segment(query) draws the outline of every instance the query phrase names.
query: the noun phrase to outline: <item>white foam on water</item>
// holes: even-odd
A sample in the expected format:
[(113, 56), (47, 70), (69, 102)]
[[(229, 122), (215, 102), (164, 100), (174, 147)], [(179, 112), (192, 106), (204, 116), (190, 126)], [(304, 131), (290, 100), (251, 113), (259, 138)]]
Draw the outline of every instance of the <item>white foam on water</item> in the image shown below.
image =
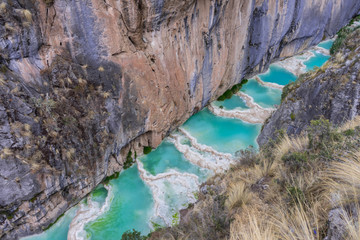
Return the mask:
[(253, 97), (250, 96), (244, 93), (239, 91), (239, 92), (235, 94), (237, 95), (243, 99), (248, 107), (251, 108), (256, 108), (263, 109), (263, 107), (262, 107), (254, 101)]
[(315, 46), (314, 49), (317, 53), (321, 53), (321, 54), (329, 56), (330, 54), (330, 50), (317, 46)]
[(284, 86), (277, 84), (278, 83), (264, 82), (264, 81), (259, 78), (261, 77), (255, 76), (255, 80), (260, 84), (267, 87), (278, 89), (282, 90)]
[(234, 118), (253, 124), (260, 124), (264, 123), (267, 118), (270, 117), (274, 109), (270, 108), (263, 108), (253, 107), (249, 109), (243, 110), (228, 110), (222, 109), (212, 104), (211, 103), (208, 107), (208, 108), (212, 113), (218, 116), (230, 118)]
[(105, 202), (101, 207), (101, 204), (91, 199), (91, 195), (88, 196), (87, 201), (87, 206), (85, 203), (81, 203), (79, 208), (77, 212), (70, 225), (68, 233), (68, 240), (83, 240), (87, 239), (86, 232), (84, 228), (86, 224), (97, 219), (97, 218), (110, 209), (110, 205), (113, 198), (113, 193), (110, 185), (104, 185), (108, 192)]
[(193, 164), (198, 166), (204, 168), (211, 170), (215, 173), (219, 173), (223, 172), (228, 169), (229, 169), (230, 165), (233, 162), (232, 158), (230, 162), (229, 158), (225, 158), (221, 156), (214, 155), (210, 153), (206, 152), (202, 152), (192, 146), (187, 145), (182, 143), (183, 140), (187, 139), (185, 136), (179, 133), (172, 133), (168, 139), (168, 141), (172, 142), (175, 146), (185, 157), (189, 161)]
[(184, 129), (180, 127), (178, 130), (187, 137), (190, 141), (192, 146), (197, 149), (203, 152), (207, 152), (219, 157), (222, 157), (228, 160), (229, 161), (233, 161), (233, 156), (229, 153), (222, 153), (217, 151), (211, 147), (203, 144), (198, 143), (196, 138), (194, 137), (188, 132)]
[(154, 201), (154, 215), (151, 220), (157, 223), (160, 221), (167, 226), (171, 226), (173, 220), (172, 216), (182, 208), (187, 207), (187, 204), (196, 202), (195, 192), (197, 192), (200, 185), (199, 178), (194, 174), (178, 172), (172, 169), (167, 172), (158, 174), (154, 176), (146, 171), (141, 161), (137, 160), (137, 166), (141, 178), (151, 189)]
[(294, 56), (283, 60), (276, 63), (273, 64), (275, 64), (286, 69), (288, 71), (294, 74), (294, 75), (298, 76), (306, 72), (306, 65), (303, 63), (316, 55), (310, 51), (307, 51), (303, 53), (304, 54)]

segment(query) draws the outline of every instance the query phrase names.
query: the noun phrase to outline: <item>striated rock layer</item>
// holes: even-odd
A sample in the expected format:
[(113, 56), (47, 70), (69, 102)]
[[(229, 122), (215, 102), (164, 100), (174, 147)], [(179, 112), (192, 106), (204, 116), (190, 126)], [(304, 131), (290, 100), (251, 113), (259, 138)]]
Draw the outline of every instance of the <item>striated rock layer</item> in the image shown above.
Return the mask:
[(244, 77), (265, 70), (273, 59), (290, 56), (333, 35), (360, 11), (360, 2), (356, 0), (238, 0), (120, 0), (1, 0), (0, 7), (0, 151), (0, 238), (12, 239), (38, 232), (56, 220), (62, 213), (75, 204), (107, 176), (120, 171), (126, 158), (140, 152), (143, 146), (156, 147), (168, 133)]

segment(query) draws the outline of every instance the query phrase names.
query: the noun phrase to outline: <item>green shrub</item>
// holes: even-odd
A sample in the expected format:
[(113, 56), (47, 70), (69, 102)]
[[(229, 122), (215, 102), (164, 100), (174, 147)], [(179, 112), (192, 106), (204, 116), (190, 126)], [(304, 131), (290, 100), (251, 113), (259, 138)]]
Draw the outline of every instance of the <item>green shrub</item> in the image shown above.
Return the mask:
[(139, 232), (134, 229), (131, 231), (129, 230), (124, 233), (123, 234), (121, 240), (146, 240), (147, 238), (146, 236), (142, 236), (140, 232)]
[(172, 217), (172, 226), (175, 226), (179, 224), (180, 216), (179, 212), (176, 212)]
[(105, 178), (103, 182), (106, 186), (110, 181), (111, 180), (115, 179), (119, 177), (119, 172), (115, 173), (112, 175)]
[(296, 114), (292, 113), (290, 115), (291, 120), (294, 121), (295, 121), (295, 115)]
[(5, 73), (7, 72), (7, 67), (4, 65), (0, 65), (0, 72)]
[(353, 22), (360, 21), (360, 15), (359, 15), (355, 17), (350, 21), (349, 25), (351, 25), (355, 23)]
[(150, 153), (152, 150), (153, 149), (149, 146), (145, 146), (143, 149), (143, 153), (146, 155)]
[(154, 231), (156, 231), (162, 228), (165, 228), (163, 226), (155, 222), (151, 221), (152, 226), (154, 229)]
[(240, 150), (235, 153), (236, 160), (238, 160), (241, 165), (246, 166), (253, 166), (259, 163), (260, 160), (258, 156), (257, 151), (253, 146), (249, 146), (248, 148), (244, 150)]
[(345, 40), (348, 35), (353, 31), (352, 29), (348, 27), (343, 27), (337, 34), (337, 38), (334, 42), (330, 50), (330, 54), (333, 55), (338, 52), (338, 50), (342, 47)]
[(290, 171), (294, 172), (298, 170), (300, 170), (306, 167), (307, 166), (308, 158), (307, 154), (303, 152), (292, 152), (294, 153), (289, 153), (283, 156), (282, 159), (285, 163), (287, 165), (290, 167)]
[(351, 129), (349, 129), (343, 132), (345, 133), (342, 133), (346, 136), (354, 136), (355, 134), (355, 130)]
[(247, 83), (248, 81), (247, 79), (243, 79), (240, 83), (235, 85), (230, 89), (228, 89), (228, 90), (224, 92), (224, 94), (217, 98), (219, 99), (216, 100), (220, 101), (223, 101), (227, 99), (229, 99), (241, 89), (243, 85)]
[(295, 203), (304, 203), (305, 201), (305, 196), (302, 190), (295, 186), (289, 186), (291, 187), (287, 187), (286, 189), (289, 196)]
[(132, 157), (132, 154), (131, 149), (128, 153), (127, 157), (126, 158), (126, 162), (125, 160), (123, 168), (126, 169), (127, 169), (132, 166), (135, 161), (134, 160)]
[(230, 99), (232, 97), (233, 93), (231, 90), (229, 90), (225, 91), (226, 92), (222, 95), (226, 98), (224, 99)]
[(340, 30), (337, 34), (337, 38), (334, 42), (330, 50), (330, 54), (333, 55), (338, 52), (338, 50), (342, 47), (343, 47), (345, 40), (350, 33), (359, 28), (360, 27), (353, 28), (349, 27), (356, 21), (360, 21), (360, 15), (352, 19), (349, 24), (341, 29)]
[(326, 145), (330, 145), (334, 142), (340, 141), (342, 138), (342, 134), (338, 133), (332, 128), (331, 124), (328, 119), (321, 118), (317, 120), (311, 120), (310, 122), (310, 126), (308, 129), (309, 143), (309, 147), (316, 149), (318, 148), (322, 148), (322, 146), (326, 147)]
[(291, 91), (294, 84), (294, 82), (290, 83), (284, 86), (281, 96), (281, 102), (283, 102), (283, 101), (287, 96), (290, 92)]

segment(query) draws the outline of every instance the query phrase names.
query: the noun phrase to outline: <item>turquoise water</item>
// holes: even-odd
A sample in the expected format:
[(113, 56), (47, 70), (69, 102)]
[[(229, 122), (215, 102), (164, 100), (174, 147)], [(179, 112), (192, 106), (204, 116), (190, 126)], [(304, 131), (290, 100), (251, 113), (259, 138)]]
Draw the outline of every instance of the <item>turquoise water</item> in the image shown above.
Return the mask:
[(223, 106), (225, 110), (243, 109), (247, 109), (249, 108), (246, 104), (244, 100), (240, 97), (236, 95), (233, 95), (230, 99), (226, 99), (223, 101), (214, 101), (213, 104), (218, 107)]
[(319, 45), (318, 43), (318, 46), (328, 50), (330, 50), (334, 42), (334, 40), (328, 40), (323, 42), (322, 41)]
[(75, 215), (78, 208), (79, 207), (74, 207), (69, 210), (52, 226), (49, 229), (42, 233), (37, 235), (33, 235), (28, 237), (22, 238), (22, 240), (66, 240), (70, 224)]
[(101, 240), (105, 239), (110, 240), (119, 240), (124, 232), (133, 228), (145, 234), (150, 233), (150, 228), (148, 224), (151, 216), (152, 216), (153, 200), (151, 192), (149, 188), (142, 180), (139, 175), (136, 165), (122, 172), (118, 178), (111, 181), (112, 190), (114, 197), (111, 203), (109, 211), (106, 212), (95, 221), (87, 224), (84, 228), (92, 240)]
[(315, 51), (311, 51), (316, 55), (308, 60), (303, 63), (306, 65), (306, 71), (312, 70), (316, 67), (321, 67), (330, 57), (331, 56), (324, 55)]
[(296, 80), (297, 77), (293, 74), (285, 69), (279, 66), (272, 64), (267, 72), (263, 74), (260, 74), (259, 76), (262, 81), (267, 82), (276, 83), (280, 85), (285, 85), (291, 82)]
[(247, 148), (250, 145), (257, 147), (256, 138), (259, 133), (261, 128), (261, 124), (249, 124), (240, 120), (220, 117), (213, 115), (208, 109), (204, 109), (189, 119), (183, 126), (183, 128), (196, 138), (199, 143), (210, 146), (216, 150), (222, 152), (234, 154), (238, 150)]
[(263, 86), (253, 79), (250, 79), (247, 84), (246, 84), (242, 87), (241, 91), (254, 98), (254, 101), (264, 108), (267, 108), (274, 107), (275, 104), (279, 105), (281, 101), (281, 90)]
[(208, 171), (192, 164), (186, 159), (182, 153), (181, 154), (171, 142), (163, 141), (158, 147), (157, 149), (139, 159), (144, 163), (144, 168), (153, 175), (155, 175), (169, 171), (171, 169), (181, 172), (186, 172), (194, 174), (200, 177), (202, 181), (205, 181), (209, 173)]
[(95, 188), (91, 194), (91, 198), (92, 200), (97, 202), (101, 204), (102, 206), (105, 202), (106, 198), (108, 194), (108, 192), (101, 183), (100, 185), (99, 185)]

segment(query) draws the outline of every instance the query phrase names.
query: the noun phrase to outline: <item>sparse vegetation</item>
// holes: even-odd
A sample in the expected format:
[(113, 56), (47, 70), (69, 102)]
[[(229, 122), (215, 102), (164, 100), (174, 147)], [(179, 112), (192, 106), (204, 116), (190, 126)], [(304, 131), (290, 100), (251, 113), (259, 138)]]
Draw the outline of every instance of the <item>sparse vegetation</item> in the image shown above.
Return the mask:
[(176, 212), (176, 213), (172, 215), (172, 226), (175, 226), (179, 224), (180, 216), (179, 212)]
[(230, 186), (228, 199), (227, 199), (225, 204), (228, 209), (232, 210), (243, 206), (247, 204), (252, 198), (252, 194), (249, 190), (245, 183), (241, 181), (237, 181), (239, 182), (236, 182), (231, 185)]
[(149, 146), (145, 146), (143, 149), (143, 153), (146, 155), (150, 153), (152, 150), (153, 149)]
[(124, 161), (123, 169), (127, 169), (132, 166), (135, 162), (135, 160), (133, 159), (131, 150), (130, 149), (127, 155), (125, 163)]
[(107, 183), (108, 185), (110, 181), (119, 177), (120, 173), (118, 172), (117, 172), (112, 175), (105, 178), (103, 182), (106, 186)]
[(229, 99), (240, 90), (242, 86), (248, 82), (248, 80), (247, 79), (243, 79), (240, 83), (235, 85), (230, 89), (228, 89), (228, 90), (224, 92), (224, 94), (220, 96), (217, 100), (220, 101), (224, 101), (225, 99)]
[(330, 54), (333, 55), (335, 55), (343, 46), (345, 41), (350, 33), (359, 28), (360, 27), (356, 27), (354, 28), (350, 26), (353, 25), (355, 21), (360, 21), (360, 16), (358, 16), (353, 19), (352, 19), (348, 25), (344, 27), (337, 33), (337, 37), (332, 46), (330, 50)]
[(295, 115), (296, 114), (292, 113), (290, 115), (291, 120), (294, 121), (295, 121)]
[(146, 240), (147, 238), (146, 236), (142, 236), (140, 232), (139, 232), (134, 229), (131, 231), (129, 230), (124, 233), (123, 234), (121, 240)]
[(49, 8), (51, 6), (54, 4), (55, 0), (43, 0)]

